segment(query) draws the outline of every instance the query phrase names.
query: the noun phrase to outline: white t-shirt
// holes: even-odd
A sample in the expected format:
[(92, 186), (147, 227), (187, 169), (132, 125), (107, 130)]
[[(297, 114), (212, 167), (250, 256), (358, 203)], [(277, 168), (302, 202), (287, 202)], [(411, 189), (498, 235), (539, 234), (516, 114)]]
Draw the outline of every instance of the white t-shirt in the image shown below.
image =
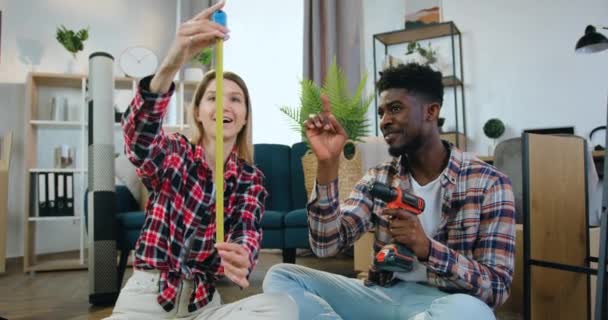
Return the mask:
[[(410, 179), (412, 187), (413, 194), (424, 199), (425, 203), (425, 210), (418, 216), (423, 227), (424, 231), (429, 238), (432, 238), (438, 229), (441, 219), (441, 190), (440, 175), (434, 180), (423, 186), (419, 185), (417, 181), (410, 175)], [(407, 273), (395, 272), (394, 276), (404, 281), (417, 282), (427, 282), (427, 268), (416, 259), (413, 264), (413, 270)]]

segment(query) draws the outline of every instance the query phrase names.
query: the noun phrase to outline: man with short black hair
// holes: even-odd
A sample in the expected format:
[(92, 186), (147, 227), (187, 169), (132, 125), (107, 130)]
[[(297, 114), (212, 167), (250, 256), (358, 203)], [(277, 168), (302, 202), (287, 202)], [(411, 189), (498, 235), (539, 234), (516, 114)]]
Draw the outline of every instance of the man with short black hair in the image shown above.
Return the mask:
[[(376, 86), (380, 95), (378, 110), (381, 129), (393, 159), (370, 170), (354, 188), (349, 198), (340, 206), (338, 198), (338, 159), (348, 136), (331, 113), (329, 102), (324, 98), (324, 110), (306, 122), (306, 132), (310, 145), (318, 160), (317, 182), (308, 205), (308, 217), (311, 247), (319, 257), (329, 257), (350, 246), (366, 232), (375, 230), (374, 252), (378, 252), (384, 245), (396, 242), (410, 249), (416, 257), (412, 272), (388, 272), (372, 267), (366, 282), (296, 265), (282, 264), (274, 266), (268, 273), (264, 282), (264, 291), (288, 293), (297, 302), (301, 319), (494, 319), (492, 309), (507, 301), (513, 273), (515, 242), (514, 198), (508, 177), (483, 161), (441, 140), (437, 122), (443, 99), (442, 75), (426, 66), (408, 64), (384, 70)], [(386, 203), (370, 195), (370, 184), (374, 182), (380, 182), (414, 194), (424, 199), (426, 206), (420, 217), (401, 209), (386, 209)]]

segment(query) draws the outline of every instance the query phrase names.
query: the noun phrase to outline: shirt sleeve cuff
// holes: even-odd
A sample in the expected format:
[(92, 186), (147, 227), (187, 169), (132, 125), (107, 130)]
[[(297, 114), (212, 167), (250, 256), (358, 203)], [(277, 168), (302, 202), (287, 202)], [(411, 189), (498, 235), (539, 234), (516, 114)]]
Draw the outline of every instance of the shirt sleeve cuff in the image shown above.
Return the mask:
[(315, 202), (319, 202), (321, 204), (326, 203), (330, 203), (332, 199), (338, 198), (337, 192), (338, 188), (338, 178), (337, 178), (328, 184), (319, 184), (315, 180), (315, 184), (311, 193), (310, 199), (309, 203), (311, 204)]
[(443, 244), (431, 238), (431, 246), (428, 258), (428, 260), (421, 263), (438, 274), (443, 275), (448, 275), (449, 271), (451, 268), (450, 266), (454, 263), (454, 259), (449, 248)]
[(151, 75), (141, 79), (138, 86), (139, 91), (144, 101), (153, 102), (157, 101), (159, 99), (166, 99), (172, 96), (175, 90), (175, 83), (172, 82), (169, 90), (165, 93), (154, 93), (150, 92), (150, 83), (154, 75)]

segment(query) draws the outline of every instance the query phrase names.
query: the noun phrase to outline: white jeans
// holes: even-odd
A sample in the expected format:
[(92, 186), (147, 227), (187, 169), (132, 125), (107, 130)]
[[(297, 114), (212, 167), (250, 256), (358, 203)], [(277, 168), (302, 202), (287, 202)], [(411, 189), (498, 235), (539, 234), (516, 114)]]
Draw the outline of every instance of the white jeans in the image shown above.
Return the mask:
[(179, 319), (198, 320), (207, 319), (211, 320), (222, 319), (298, 319), (297, 304), (286, 294), (259, 294), (225, 305), (221, 305), (221, 299), (217, 291), (209, 304), (195, 312), (189, 313), (188, 308), (189, 299), (194, 289), (191, 281), (182, 280), (180, 294), (177, 299), (175, 308), (169, 312), (165, 311), (157, 302), (157, 297), (159, 293), (159, 283), (160, 273), (156, 271), (147, 271), (135, 270), (121, 291), (111, 316), (105, 319), (115, 320), (158, 319)]

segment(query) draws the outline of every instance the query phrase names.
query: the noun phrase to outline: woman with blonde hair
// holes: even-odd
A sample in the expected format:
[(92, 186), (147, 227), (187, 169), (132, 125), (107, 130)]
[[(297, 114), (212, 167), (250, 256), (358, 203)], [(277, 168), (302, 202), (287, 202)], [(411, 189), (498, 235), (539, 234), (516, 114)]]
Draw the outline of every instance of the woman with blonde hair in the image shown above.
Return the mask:
[[(180, 26), (174, 43), (156, 74), (140, 80), (137, 93), (123, 117), (125, 151), (150, 194), (146, 209), (146, 217), (135, 250), (134, 273), (122, 289), (110, 319), (292, 319), (297, 317), (297, 308), (289, 296), (278, 294), (260, 294), (223, 306), (214, 284), (223, 275), (242, 288), (250, 286), (248, 279), (256, 262), (261, 242), (261, 220), (267, 193), (263, 185), (263, 175), (253, 164), (253, 148), (251, 140), (251, 104), (246, 84), (237, 74), (224, 72), (224, 119), (215, 119), (216, 74), (212, 71), (207, 73), (196, 89), (192, 105), (195, 135), (191, 140), (180, 134), (166, 135), (162, 129), (162, 121), (175, 88), (172, 80), (182, 65), (203, 49), (213, 44), (218, 37), (227, 39), (228, 29), (209, 20), (210, 15), (223, 6), (223, 2), (210, 7)], [(216, 243), (214, 174), (215, 162), (215, 121), (223, 121), (225, 174), (224, 207), (225, 243)]]

